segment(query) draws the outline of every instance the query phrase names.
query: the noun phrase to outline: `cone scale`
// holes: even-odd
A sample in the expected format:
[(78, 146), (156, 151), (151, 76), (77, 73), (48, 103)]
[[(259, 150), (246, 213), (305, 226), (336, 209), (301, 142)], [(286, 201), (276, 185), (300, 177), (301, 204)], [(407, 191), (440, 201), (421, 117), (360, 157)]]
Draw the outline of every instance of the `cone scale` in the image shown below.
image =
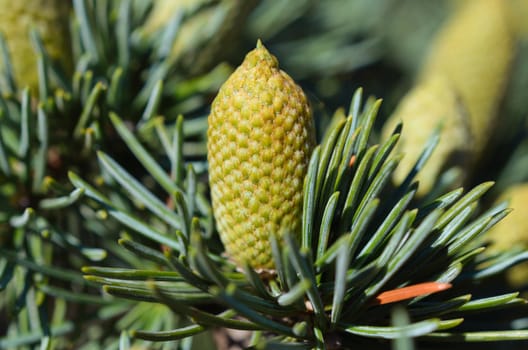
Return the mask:
[(208, 144), (209, 175), (213, 208), (218, 231), (227, 253), (239, 266), (246, 263), (256, 269), (274, 269), (271, 253), (270, 234), (279, 238), (288, 231), (298, 235), (301, 225), (303, 181), (315, 141), (313, 121), (308, 101), (302, 90), (286, 73), (279, 69), (278, 62), (259, 41), (256, 48), (247, 55), (244, 61), (222, 86), (212, 105), (209, 117)]

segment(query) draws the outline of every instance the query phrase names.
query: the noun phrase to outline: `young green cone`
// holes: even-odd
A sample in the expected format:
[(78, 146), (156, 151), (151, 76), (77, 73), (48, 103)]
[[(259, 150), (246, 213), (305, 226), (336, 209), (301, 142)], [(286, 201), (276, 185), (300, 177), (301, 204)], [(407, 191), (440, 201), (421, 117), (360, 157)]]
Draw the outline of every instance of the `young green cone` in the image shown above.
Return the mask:
[(315, 134), (310, 108), (306, 97), (300, 87), (296, 85), (292, 78), (279, 69), (278, 62), (259, 41), (255, 50), (248, 53), (244, 61), (223, 85), (213, 103), (209, 117), (208, 142), (209, 173), (213, 207), (219, 233), (228, 254), (237, 264), (249, 263), (253, 267), (259, 269), (270, 269), (274, 268), (270, 245), (270, 234), (279, 237), (286, 232), (299, 233), (301, 220), (303, 182), (312, 150), (315, 144)]

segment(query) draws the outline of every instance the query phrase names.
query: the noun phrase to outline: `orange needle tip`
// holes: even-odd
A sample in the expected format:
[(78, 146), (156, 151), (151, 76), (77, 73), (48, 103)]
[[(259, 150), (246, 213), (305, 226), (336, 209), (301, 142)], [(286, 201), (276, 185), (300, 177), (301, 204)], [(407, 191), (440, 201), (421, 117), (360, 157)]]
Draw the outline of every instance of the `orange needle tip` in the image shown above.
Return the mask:
[(351, 169), (354, 165), (356, 161), (356, 157), (357, 159), (356, 155), (352, 155), (350, 160), (349, 162), (349, 166)]
[(429, 282), (425, 282), (401, 288), (390, 290), (379, 294), (375, 299), (374, 304), (376, 305), (380, 305), (397, 302), (404, 300), (410, 299), (416, 297), (435, 293), (443, 291), (448, 289), (452, 287), (451, 283)]

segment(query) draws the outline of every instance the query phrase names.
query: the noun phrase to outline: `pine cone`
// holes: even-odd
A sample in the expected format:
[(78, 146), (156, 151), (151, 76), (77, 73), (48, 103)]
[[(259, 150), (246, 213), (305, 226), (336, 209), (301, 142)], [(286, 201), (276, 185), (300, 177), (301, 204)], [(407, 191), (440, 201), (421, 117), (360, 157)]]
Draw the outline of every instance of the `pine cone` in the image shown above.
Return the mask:
[[(504, 251), (516, 247), (528, 248), (528, 222), (526, 218), (528, 214), (528, 183), (521, 183), (510, 187), (498, 198), (497, 203), (509, 200), (509, 205), (513, 210), (510, 214), (498, 223), (488, 232), (487, 237), (492, 243), (490, 247), (491, 252)], [(517, 287), (525, 285), (528, 278), (528, 263), (515, 266), (508, 270), (506, 276), (511, 285)]]
[(508, 21), (507, 2), (500, 0), (472, 0), (463, 2), (452, 18), (438, 34), (422, 73), (422, 77), (426, 79), (428, 75), (444, 75), (450, 82), (461, 97), (464, 104), (468, 110), (471, 129), (474, 136), (476, 149), (479, 154), (485, 146), (495, 126), (497, 111), (505, 89), (514, 55), (514, 42)]
[(59, 59), (64, 66), (71, 67), (71, 55), (68, 51), (70, 46), (69, 33), (69, 13), (71, 6), (71, 1), (57, 0), (22, 0), (18, 1), (0, 0), (0, 30), (5, 37), (10, 55), (12, 64), (17, 82), (20, 87), (28, 86), (35, 91), (38, 85), (37, 56), (31, 42), (29, 33), (32, 28), (36, 28), (51, 59)]
[(515, 27), (516, 35), (523, 40), (528, 40), (528, 20), (527, 22), (528, 14), (528, 1), (524, 0), (510, 0), (508, 1), (510, 13), (510, 18), (513, 23)]
[(403, 121), (403, 131), (398, 144), (399, 149), (405, 156), (395, 171), (394, 176), (397, 182), (403, 181), (424, 149), (435, 128), (440, 127), (440, 140), (438, 145), (423, 169), (417, 176), (420, 184), (419, 193), (423, 195), (429, 192), (434, 186), (435, 182), (444, 170), (457, 168), (461, 170), (454, 186), (458, 186), (462, 184), (466, 173), (472, 162), (474, 147), (472, 138), (467, 119), (467, 114), (453, 88), (446, 79), (441, 76), (430, 76), (427, 80), (416, 86), (404, 97), (391, 117), (384, 125), (383, 133), (387, 139), (398, 122)]
[(301, 220), (303, 181), (315, 140), (315, 133), (309, 104), (301, 88), (284, 72), (279, 69), (277, 59), (259, 42), (256, 48), (247, 55), (244, 61), (223, 85), (213, 103), (209, 117), (208, 146), (209, 173), (213, 207), (219, 233), (229, 256), (238, 264), (248, 263), (256, 269), (270, 269), (274, 267), (270, 246), (270, 234), (279, 237), (286, 232), (299, 233)]

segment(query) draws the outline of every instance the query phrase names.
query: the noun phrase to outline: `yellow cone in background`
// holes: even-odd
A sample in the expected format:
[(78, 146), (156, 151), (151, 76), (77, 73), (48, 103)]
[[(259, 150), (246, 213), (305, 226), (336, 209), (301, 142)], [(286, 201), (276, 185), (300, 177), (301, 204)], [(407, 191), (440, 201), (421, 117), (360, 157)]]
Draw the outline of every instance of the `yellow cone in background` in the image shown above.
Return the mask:
[[(489, 250), (496, 251), (504, 251), (516, 246), (528, 249), (528, 183), (524, 183), (511, 186), (505, 191), (501, 195), (497, 202), (509, 201), (509, 206), (513, 211), (493, 227), (486, 236), (492, 243)], [(528, 284), (528, 263), (524, 263), (514, 267), (508, 271), (506, 275), (510, 283), (514, 286), (519, 286)]]
[(468, 0), (458, 7), (452, 17), (440, 31), (432, 45), (429, 55), (425, 62), (420, 78), (425, 81), (429, 75), (442, 75), (448, 79), (461, 99), (468, 111), (470, 125), (475, 142), (477, 153), (483, 149), (492, 132), (496, 122), (498, 108), (504, 93), (509, 77), (509, 73), (514, 57), (514, 47), (515, 43), (509, 21), (507, 1), (499, 0)]
[[(424, 147), (436, 128), (441, 127), (440, 141), (425, 167), (417, 176), (420, 184), (418, 193), (423, 195), (431, 190), (442, 171), (455, 167), (463, 169), (472, 163), (473, 149), (472, 137), (467, 120), (466, 112), (460, 102), (458, 97), (446, 78), (439, 76), (433, 76), (411, 89), (401, 101), (397, 108), (385, 125), (383, 131), (385, 139), (389, 137), (397, 123), (403, 121), (403, 131), (398, 145), (399, 151), (405, 154), (394, 174), (396, 182), (402, 182), (422, 152)], [(462, 184), (464, 171), (459, 171), (460, 177), (456, 183)]]
[(451, 17), (438, 32), (431, 45), (430, 51), (418, 76), (417, 83), (400, 103), (384, 129), (385, 135), (391, 132), (396, 122), (404, 121), (400, 150), (405, 156), (395, 175), (395, 181), (402, 180), (423, 150), (427, 139), (438, 126), (442, 126), (440, 144), (418, 176), (421, 184), (419, 190), (421, 194), (427, 193), (444, 170), (457, 167), (462, 171), (451, 185), (459, 186), (485, 148), (497, 121), (498, 111), (508, 80), (515, 53), (515, 43), (508, 20), (508, 2), (501, 0), (469, 0), (458, 2)]
[(314, 126), (308, 101), (301, 88), (295, 84), (292, 78), (279, 68), (277, 59), (259, 42), (256, 49), (248, 53), (244, 61), (223, 85), (213, 102), (208, 120), (208, 151), (209, 173), (213, 208), (219, 234), (229, 256), (238, 264), (248, 263), (256, 269), (270, 269), (274, 267), (270, 244), (270, 234), (279, 237), (286, 232), (299, 233), (301, 225), (303, 182), (315, 140)]
[(508, 0), (510, 8), (510, 16), (515, 28), (516, 33), (519, 38), (523, 40), (528, 40), (528, 1), (524, 0)]
[[(37, 55), (30, 38), (30, 30), (34, 27), (38, 32), (50, 57), (55, 60), (59, 60), (64, 67), (71, 67), (71, 55), (69, 33), (69, 17), (71, 6), (71, 1), (61, 0), (0, 0), (0, 29), (6, 40), (17, 83), (20, 88), (29, 86), (35, 93), (38, 87)], [(0, 66), (4, 64), (0, 61)]]

